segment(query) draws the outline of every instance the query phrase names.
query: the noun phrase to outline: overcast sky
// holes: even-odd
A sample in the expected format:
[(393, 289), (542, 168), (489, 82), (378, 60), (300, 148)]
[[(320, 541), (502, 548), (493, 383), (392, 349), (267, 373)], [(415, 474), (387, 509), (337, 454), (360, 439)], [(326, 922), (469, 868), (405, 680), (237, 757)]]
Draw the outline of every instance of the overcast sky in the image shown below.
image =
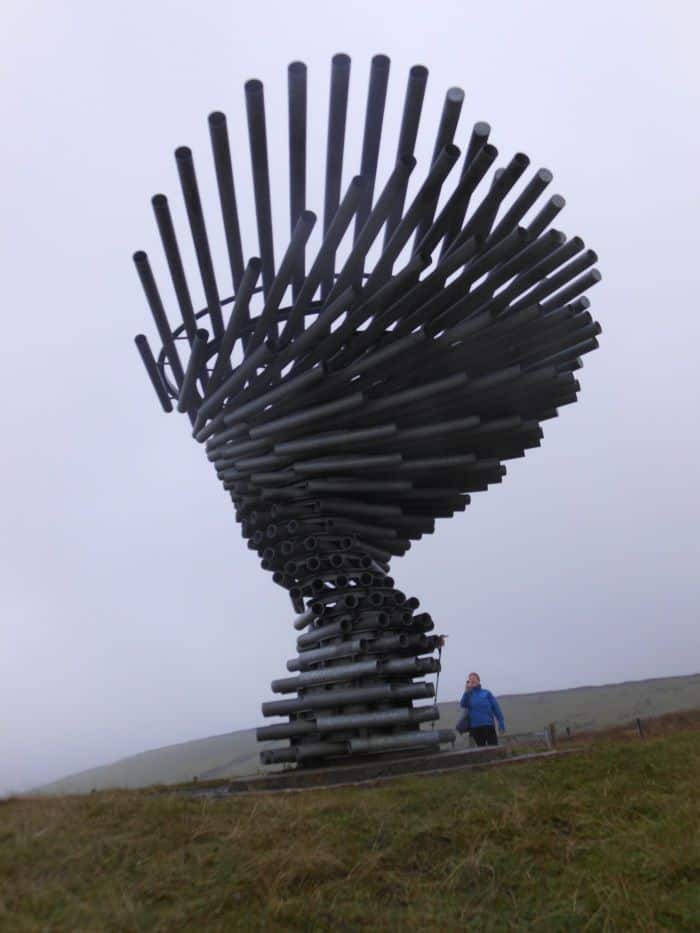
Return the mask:
[(440, 698), (457, 698), (467, 671), (477, 668), (487, 686), (501, 694), (696, 672), (700, 669), (698, 554), (698, 237), (700, 148), (696, 4), (679, 2), (414, 2), (174, 2), (6, 1), (0, 38), (2, 150), (2, 292), (5, 333), (0, 345), (3, 432), (0, 591), (0, 793), (24, 788), (147, 749), (260, 724), (259, 706), (295, 651), (290, 602), (243, 544), (231, 505), (183, 416), (162, 414), (133, 347), (133, 334), (153, 327), (129, 256), (144, 247), (164, 271), (150, 205), (153, 192), (168, 193), (187, 242), (172, 150), (183, 143), (193, 147), (216, 258), (224, 258), (205, 118), (215, 108), (228, 113), (246, 255), (257, 255), (242, 83), (258, 76), (265, 86), (278, 256), (287, 230), (286, 65), (297, 58), (309, 64), (310, 207), (320, 213), (330, 57), (340, 50), (353, 57), (346, 178), (357, 172), (369, 62), (378, 51), (392, 59), (380, 175), (385, 178), (393, 159), (407, 73), (414, 62), (430, 68), (415, 177), (425, 173), (446, 88), (457, 84), (467, 91), (456, 143), (464, 147), (475, 120), (489, 120), (502, 165), (518, 149), (552, 171), (568, 206), (557, 224), (598, 251), (604, 280), (589, 294), (603, 330), (600, 350), (585, 359), (580, 402), (545, 424), (543, 446), (509, 465), (507, 478), (392, 564), (397, 585), (420, 601), (448, 636)]

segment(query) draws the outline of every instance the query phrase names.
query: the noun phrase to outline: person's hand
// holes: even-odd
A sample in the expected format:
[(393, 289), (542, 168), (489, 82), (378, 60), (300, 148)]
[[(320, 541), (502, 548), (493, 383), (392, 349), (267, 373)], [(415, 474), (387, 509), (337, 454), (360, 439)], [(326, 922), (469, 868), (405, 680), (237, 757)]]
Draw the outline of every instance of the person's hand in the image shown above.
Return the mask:
[(499, 728), (498, 730), (500, 734), (504, 734), (506, 731), (506, 730), (505, 726), (499, 726)]

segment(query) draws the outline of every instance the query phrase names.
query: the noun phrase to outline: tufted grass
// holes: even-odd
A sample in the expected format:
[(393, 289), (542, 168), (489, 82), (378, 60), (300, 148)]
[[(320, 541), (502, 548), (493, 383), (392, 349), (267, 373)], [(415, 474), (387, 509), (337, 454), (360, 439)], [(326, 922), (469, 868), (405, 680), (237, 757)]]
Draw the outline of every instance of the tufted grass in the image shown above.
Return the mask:
[(173, 793), (101, 792), (86, 796), (11, 799), (0, 802), (0, 931), (341, 930), (615, 931), (696, 930), (700, 929), (700, 733), (692, 718), (671, 734), (645, 739), (596, 741), (580, 754), (510, 768), (406, 778), (379, 786), (223, 799), (194, 799)]

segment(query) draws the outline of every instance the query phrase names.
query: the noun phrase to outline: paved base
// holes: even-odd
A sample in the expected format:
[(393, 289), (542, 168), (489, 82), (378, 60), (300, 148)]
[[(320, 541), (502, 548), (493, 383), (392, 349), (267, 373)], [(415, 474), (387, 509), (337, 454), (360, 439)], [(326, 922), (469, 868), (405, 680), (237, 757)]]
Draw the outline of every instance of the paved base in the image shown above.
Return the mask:
[(384, 757), (348, 766), (290, 770), (257, 777), (242, 777), (217, 787), (188, 787), (183, 791), (190, 796), (203, 797), (225, 797), (237, 794), (294, 791), (348, 785), (369, 784), (404, 775), (423, 773), (442, 773), (457, 769), (477, 769), (499, 765), (522, 763), (534, 760), (556, 757), (570, 752), (560, 753), (552, 750), (515, 755), (506, 745), (495, 747), (464, 749), (423, 754), (405, 755), (401, 757)]

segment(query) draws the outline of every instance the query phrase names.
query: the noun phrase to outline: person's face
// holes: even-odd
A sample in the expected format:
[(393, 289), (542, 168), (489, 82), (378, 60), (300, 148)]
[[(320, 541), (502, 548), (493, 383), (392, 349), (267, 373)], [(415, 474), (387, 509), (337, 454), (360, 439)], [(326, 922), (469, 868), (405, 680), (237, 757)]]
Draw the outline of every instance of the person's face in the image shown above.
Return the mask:
[(467, 681), (467, 688), (471, 690), (480, 685), (479, 678), (474, 674), (469, 674)]

